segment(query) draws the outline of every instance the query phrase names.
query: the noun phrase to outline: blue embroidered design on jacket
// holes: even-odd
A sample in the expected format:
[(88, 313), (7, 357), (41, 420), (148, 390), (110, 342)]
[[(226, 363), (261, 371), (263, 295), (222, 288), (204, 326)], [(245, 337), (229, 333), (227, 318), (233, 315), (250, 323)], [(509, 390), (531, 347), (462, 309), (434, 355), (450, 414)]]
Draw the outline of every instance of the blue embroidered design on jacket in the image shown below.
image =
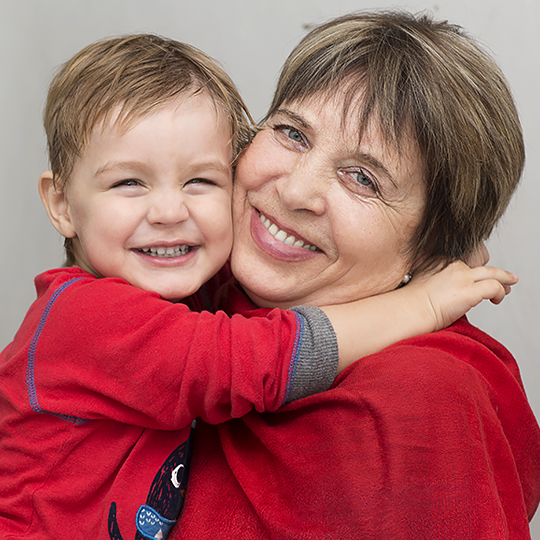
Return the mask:
[[(156, 474), (150, 488), (146, 503), (140, 507), (135, 518), (137, 530), (135, 540), (152, 539), (166, 539), (177, 520), (184, 500), (184, 496), (187, 484), (195, 424), (194, 420), (189, 438), (172, 452)], [(110, 506), (108, 521), (109, 536), (111, 540), (123, 540), (117, 520), (117, 504), (113, 501)]]
[(137, 528), (144, 538), (152, 540), (155, 539), (167, 538), (173, 526), (177, 522), (174, 520), (168, 520), (159, 515), (154, 509), (146, 505), (142, 505), (137, 513)]

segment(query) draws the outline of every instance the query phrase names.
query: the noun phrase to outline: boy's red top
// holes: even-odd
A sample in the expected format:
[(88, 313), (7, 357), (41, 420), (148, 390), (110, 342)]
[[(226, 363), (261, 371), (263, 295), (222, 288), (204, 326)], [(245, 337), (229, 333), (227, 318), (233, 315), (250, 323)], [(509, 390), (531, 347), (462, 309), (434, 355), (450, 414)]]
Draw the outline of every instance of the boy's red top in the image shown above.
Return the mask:
[(135, 538), (137, 521), (144, 531), (166, 537), (182, 502), (189, 451), (188, 437), (192, 420), (198, 416), (212, 424), (256, 410), (277, 410), (289, 390), (298, 336), (296, 313), (265, 310), (257, 325), (242, 317), (228, 317), (223, 313), (192, 313), (185, 305), (170, 303), (115, 278), (99, 279), (77, 268), (51, 270), (36, 278), (37, 297), (12, 343), (0, 354), (0, 537), (53, 539)]
[[(401, 342), (377, 354), (361, 359), (341, 373), (329, 391), (299, 400), (273, 413), (254, 413), (218, 426), (198, 425), (188, 491), (180, 521), (170, 538), (183, 538), (305, 540), (309, 539), (458, 540), (530, 539), (528, 521), (533, 515), (540, 499), (540, 431), (524, 392), (515, 360), (504, 347), (462, 318), (448, 329)], [(250, 308), (240, 291), (232, 289), (222, 308), (239, 313)]]

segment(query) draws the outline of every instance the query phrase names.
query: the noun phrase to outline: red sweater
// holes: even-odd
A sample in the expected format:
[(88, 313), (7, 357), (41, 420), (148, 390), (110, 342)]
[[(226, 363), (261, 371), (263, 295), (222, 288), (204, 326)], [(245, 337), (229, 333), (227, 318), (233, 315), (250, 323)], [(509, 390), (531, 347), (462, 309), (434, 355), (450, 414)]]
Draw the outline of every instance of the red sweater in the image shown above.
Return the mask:
[(180, 510), (187, 477), (190, 423), (197, 416), (212, 424), (245, 414), (254, 408), (259, 411), (279, 409), (289, 393), (295, 393), (295, 378), (305, 366), (300, 362), (305, 335), (299, 316), (295, 312), (260, 310), (249, 320), (240, 316), (229, 318), (223, 313), (192, 313), (185, 305), (166, 302), (154, 293), (145, 292), (117, 278), (98, 279), (78, 268), (52, 270), (36, 278), (37, 297), (12, 343), (0, 354), (0, 537), (5, 540), (19, 538), (46, 539), (135, 538), (137, 522), (140, 532), (165, 538)]
[[(301, 540), (313, 539), (452, 540), (530, 539), (529, 524), (540, 499), (540, 432), (524, 392), (515, 360), (505, 348), (462, 318), (448, 329), (401, 342), (379, 353), (360, 360), (341, 373), (329, 391), (297, 401), (273, 413), (254, 413), (218, 426), (198, 425), (188, 492), (179, 525), (173, 529), (170, 539), (250, 539)], [(240, 314), (252, 308), (236, 289), (223, 307)]]

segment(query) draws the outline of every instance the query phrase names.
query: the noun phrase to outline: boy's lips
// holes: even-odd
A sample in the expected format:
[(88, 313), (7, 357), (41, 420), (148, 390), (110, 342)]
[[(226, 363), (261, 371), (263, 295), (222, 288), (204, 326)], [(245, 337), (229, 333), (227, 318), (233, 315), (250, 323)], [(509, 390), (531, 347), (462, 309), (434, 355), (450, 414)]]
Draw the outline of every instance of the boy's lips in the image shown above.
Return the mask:
[(140, 252), (153, 257), (162, 258), (168, 258), (179, 257), (185, 255), (189, 253), (193, 247), (185, 244), (181, 244), (173, 246), (155, 246), (136, 249)]

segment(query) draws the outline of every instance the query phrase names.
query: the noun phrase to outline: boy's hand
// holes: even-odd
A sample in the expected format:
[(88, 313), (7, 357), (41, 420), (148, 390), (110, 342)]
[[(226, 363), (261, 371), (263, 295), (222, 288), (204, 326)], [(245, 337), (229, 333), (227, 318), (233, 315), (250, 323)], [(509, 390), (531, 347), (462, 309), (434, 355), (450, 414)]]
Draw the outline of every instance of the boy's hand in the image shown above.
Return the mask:
[(490, 258), (488, 249), (484, 242), (481, 243), (477, 248), (473, 254), (467, 259), (465, 261), (470, 268), (473, 268), (479, 266), (485, 266), (489, 262)]
[[(518, 282), (518, 277), (514, 274), (498, 268), (487, 266), (479, 266), (471, 268), (462, 261), (455, 261), (442, 270), (427, 276), (415, 276), (409, 285), (403, 289), (411, 288), (409, 292), (421, 297), (425, 295), (426, 306), (434, 318), (435, 326), (434, 330), (439, 330), (447, 327), (483, 300), (489, 300), (495, 304), (499, 304), (510, 291), (510, 287)], [(477, 251), (478, 258), (471, 262), (481, 263), (487, 253), (486, 249), (484, 256)]]
[(467, 262), (480, 266), (472, 268), (462, 261), (454, 262), (445, 268), (434, 273), (417, 274), (407, 285), (385, 293), (365, 298), (346, 304), (325, 306), (321, 308), (329, 318), (338, 339), (339, 355), (339, 372), (359, 358), (375, 353), (399, 341), (445, 328), (483, 300), (488, 299), (497, 304), (510, 292), (510, 286), (518, 282), (516, 275), (494, 267), (482, 266), (490, 259), (487, 250), (483, 244)]

